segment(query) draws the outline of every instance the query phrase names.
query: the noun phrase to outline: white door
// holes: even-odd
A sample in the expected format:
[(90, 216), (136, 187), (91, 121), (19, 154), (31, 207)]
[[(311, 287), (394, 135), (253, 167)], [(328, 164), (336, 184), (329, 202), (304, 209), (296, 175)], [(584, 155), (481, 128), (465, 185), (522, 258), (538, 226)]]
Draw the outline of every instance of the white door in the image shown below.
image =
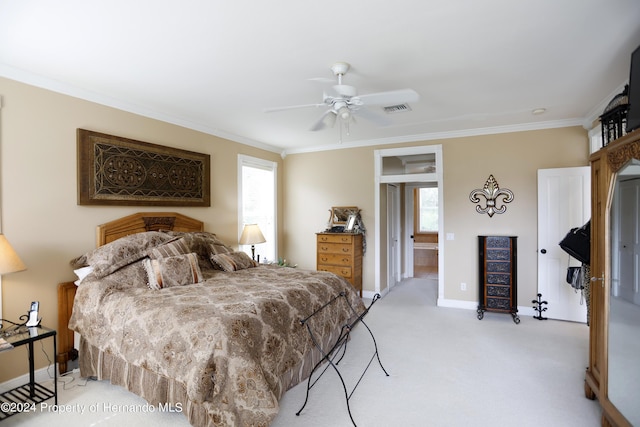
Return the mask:
[(400, 279), (399, 265), (400, 265), (400, 249), (399, 245), (400, 235), (400, 216), (399, 189), (396, 185), (387, 184), (387, 196), (388, 246), (388, 285), (390, 290), (395, 286)]
[(570, 229), (584, 225), (590, 218), (590, 197), (591, 191), (589, 166), (572, 168), (538, 169), (538, 291), (547, 304), (542, 306), (548, 309), (541, 316), (553, 319), (582, 322), (586, 322), (587, 311), (586, 302), (580, 292), (576, 292), (566, 281), (566, 273), (568, 265), (579, 266), (580, 262), (571, 258), (558, 244)]

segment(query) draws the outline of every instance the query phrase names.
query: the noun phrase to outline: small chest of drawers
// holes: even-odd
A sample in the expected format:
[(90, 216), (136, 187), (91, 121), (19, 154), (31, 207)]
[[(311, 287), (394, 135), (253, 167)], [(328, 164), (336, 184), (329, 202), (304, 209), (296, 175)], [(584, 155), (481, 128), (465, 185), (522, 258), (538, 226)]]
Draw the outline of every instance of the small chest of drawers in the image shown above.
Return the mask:
[(357, 290), (362, 297), (362, 234), (350, 233), (317, 233), (317, 270), (331, 272), (343, 277)]
[(515, 323), (520, 322), (517, 312), (517, 236), (478, 236), (479, 262), (479, 292), (478, 319), (482, 319), (485, 311), (493, 311), (510, 313)]

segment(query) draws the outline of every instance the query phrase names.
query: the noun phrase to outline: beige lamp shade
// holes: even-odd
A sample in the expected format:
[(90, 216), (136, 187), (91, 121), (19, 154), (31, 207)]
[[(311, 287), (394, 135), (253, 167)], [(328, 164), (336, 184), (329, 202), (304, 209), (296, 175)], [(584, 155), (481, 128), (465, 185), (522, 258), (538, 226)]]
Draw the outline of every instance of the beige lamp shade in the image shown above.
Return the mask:
[(0, 275), (5, 274), (26, 270), (26, 267), (23, 263), (6, 238), (3, 234), (0, 234)]
[(241, 235), (239, 243), (242, 245), (252, 245), (267, 242), (263, 235), (258, 225), (256, 224), (246, 224)]

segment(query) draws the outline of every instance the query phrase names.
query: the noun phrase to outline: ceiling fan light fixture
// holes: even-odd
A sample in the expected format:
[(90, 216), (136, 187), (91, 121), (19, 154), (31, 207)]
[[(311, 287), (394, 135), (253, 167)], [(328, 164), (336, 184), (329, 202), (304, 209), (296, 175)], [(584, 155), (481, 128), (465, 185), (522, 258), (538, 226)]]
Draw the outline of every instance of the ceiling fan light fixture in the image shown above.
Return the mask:
[(351, 113), (349, 109), (345, 106), (346, 107), (341, 107), (338, 111), (338, 115), (343, 121), (347, 121), (350, 119), (351, 115)]

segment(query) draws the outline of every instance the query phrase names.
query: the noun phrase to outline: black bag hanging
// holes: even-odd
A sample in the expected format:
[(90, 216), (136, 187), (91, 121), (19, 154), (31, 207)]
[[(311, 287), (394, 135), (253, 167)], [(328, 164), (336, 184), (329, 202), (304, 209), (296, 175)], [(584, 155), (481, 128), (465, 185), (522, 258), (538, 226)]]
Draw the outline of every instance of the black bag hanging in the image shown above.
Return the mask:
[(590, 264), (590, 219), (586, 224), (581, 227), (572, 228), (567, 234), (559, 243), (561, 248), (570, 255), (579, 261), (584, 264)]

